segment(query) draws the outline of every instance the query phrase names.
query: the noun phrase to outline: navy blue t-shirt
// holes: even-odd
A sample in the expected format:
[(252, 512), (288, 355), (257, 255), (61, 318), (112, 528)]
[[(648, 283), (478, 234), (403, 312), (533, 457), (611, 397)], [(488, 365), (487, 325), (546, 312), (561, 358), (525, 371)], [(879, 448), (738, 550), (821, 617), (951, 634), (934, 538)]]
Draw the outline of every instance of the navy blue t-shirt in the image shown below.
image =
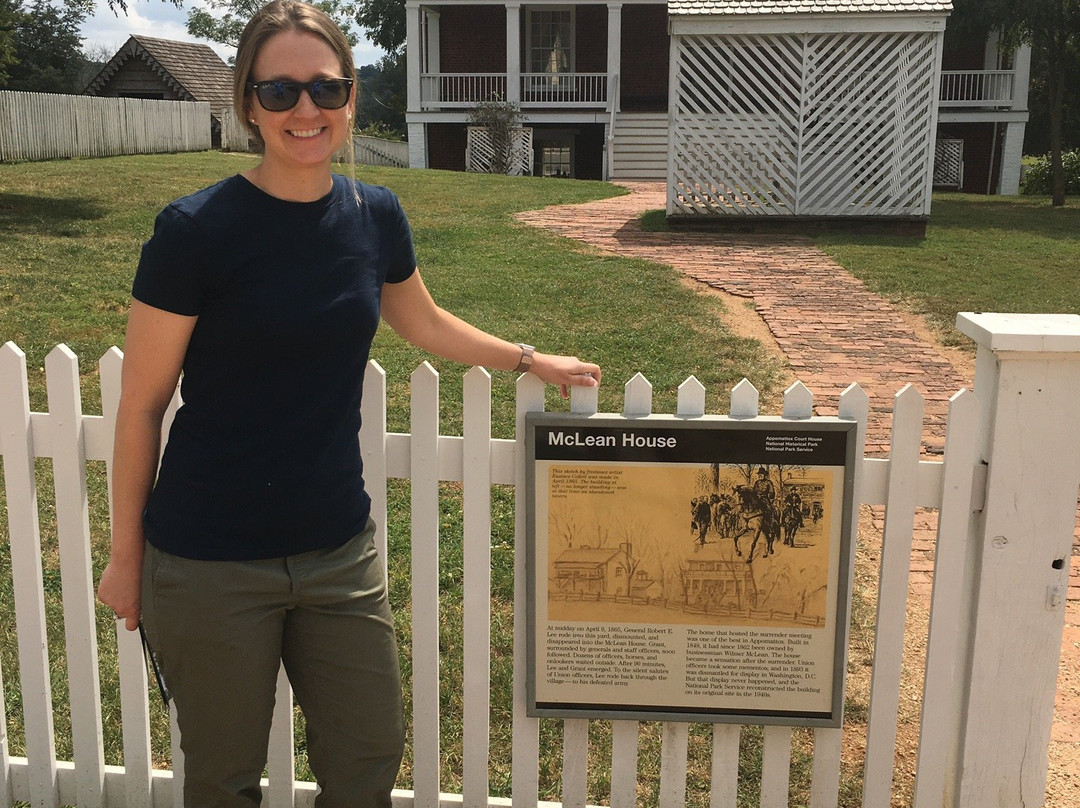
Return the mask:
[(140, 302), (178, 314), (198, 316), (183, 363), (182, 406), (176, 415), (144, 518), (146, 539), (168, 553), (198, 560), (245, 560), (278, 557), (342, 544), (365, 527), (371, 503), (364, 489), (358, 437), (363, 374), (379, 320), (381, 285), (407, 280), (416, 266), (410, 228), (397, 198), (388, 189), (356, 183), (361, 201), (358, 205), (347, 178), (335, 174), (331, 193), (314, 203), (289, 202), (270, 196), (238, 175), (170, 204), (157, 218), (153, 237), (144, 245), (132, 293)]

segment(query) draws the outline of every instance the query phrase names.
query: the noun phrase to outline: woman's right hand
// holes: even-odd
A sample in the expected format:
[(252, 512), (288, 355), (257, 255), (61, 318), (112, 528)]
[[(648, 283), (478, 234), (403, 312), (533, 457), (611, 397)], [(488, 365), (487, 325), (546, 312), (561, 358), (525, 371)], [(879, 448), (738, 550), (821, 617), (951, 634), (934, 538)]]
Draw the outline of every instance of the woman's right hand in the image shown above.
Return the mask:
[(118, 619), (124, 619), (126, 629), (131, 632), (137, 628), (141, 612), (141, 594), (142, 558), (122, 561), (112, 557), (103, 573), (98, 588), (98, 599), (113, 610)]

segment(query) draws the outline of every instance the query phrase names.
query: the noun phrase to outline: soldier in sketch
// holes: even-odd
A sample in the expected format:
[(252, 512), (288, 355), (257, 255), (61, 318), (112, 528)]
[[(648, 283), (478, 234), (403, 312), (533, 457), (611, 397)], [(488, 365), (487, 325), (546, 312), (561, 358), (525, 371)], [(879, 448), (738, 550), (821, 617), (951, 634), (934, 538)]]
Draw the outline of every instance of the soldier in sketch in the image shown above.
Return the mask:
[(794, 539), (797, 532), (804, 524), (802, 499), (797, 489), (792, 486), (785, 497), (782, 521), (784, 532), (784, 545), (795, 547)]
[(708, 497), (694, 497), (691, 502), (692, 512), (692, 517), (691, 530), (697, 532), (696, 543), (700, 546), (706, 545), (706, 535), (712, 520), (712, 513)]
[[(766, 542), (766, 549), (764, 553), (766, 557), (774, 553), (774, 542), (779, 537), (780, 527), (779, 510), (777, 505), (775, 488), (766, 469), (763, 465), (757, 469), (757, 477), (752, 486), (740, 486), (736, 489), (740, 499), (740, 509), (748, 530), (754, 530), (754, 535), (746, 562), (750, 563), (753, 559), (758, 540), (764, 535)], [(736, 553), (740, 555), (738, 540), (736, 535)]]

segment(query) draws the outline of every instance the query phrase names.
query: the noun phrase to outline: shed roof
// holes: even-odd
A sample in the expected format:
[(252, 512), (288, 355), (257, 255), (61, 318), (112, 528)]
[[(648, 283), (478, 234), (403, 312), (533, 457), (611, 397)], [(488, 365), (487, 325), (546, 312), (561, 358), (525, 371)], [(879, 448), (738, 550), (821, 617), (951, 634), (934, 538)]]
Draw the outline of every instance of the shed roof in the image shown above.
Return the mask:
[(827, 14), (885, 13), (945, 13), (952, 10), (951, 0), (668, 0), (668, 12), (673, 15), (736, 15), (740, 16), (761, 15)]
[(88, 85), (86, 93), (97, 94), (125, 63), (133, 59), (143, 59), (159, 77), (182, 96), (190, 100), (209, 102), (212, 116), (220, 119), (222, 111), (232, 105), (232, 70), (208, 45), (162, 39), (140, 35), (132, 35)]
[(559, 564), (571, 563), (600, 564), (605, 563), (621, 552), (618, 548), (604, 547), (596, 548), (585, 546), (566, 549), (561, 555), (556, 558), (554, 563)]

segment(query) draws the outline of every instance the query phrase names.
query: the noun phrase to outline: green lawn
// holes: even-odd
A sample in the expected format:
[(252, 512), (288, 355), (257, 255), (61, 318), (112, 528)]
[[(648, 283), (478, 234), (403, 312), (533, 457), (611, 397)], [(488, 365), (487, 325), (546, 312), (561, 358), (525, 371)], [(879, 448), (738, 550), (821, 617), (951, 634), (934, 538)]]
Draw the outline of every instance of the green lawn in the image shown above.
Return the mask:
[[(527, 341), (546, 351), (574, 353), (602, 364), (606, 375), (599, 397), (601, 410), (620, 410), (623, 383), (639, 371), (655, 385), (655, 412), (674, 411), (678, 384), (692, 373), (708, 388), (710, 411), (724, 412), (729, 388), (746, 376), (763, 392), (763, 400), (776, 400), (783, 367), (759, 343), (729, 335), (717, 319), (720, 303), (684, 288), (674, 269), (607, 256), (511, 220), (514, 211), (605, 197), (622, 191), (600, 183), (385, 169), (361, 169), (361, 179), (389, 186), (399, 194), (413, 224), (419, 261), (434, 298), (463, 318), (514, 341)], [(131, 280), (141, 244), (151, 233), (154, 216), (166, 202), (252, 165), (249, 156), (205, 153), (0, 165), (0, 343), (11, 339), (27, 353), (33, 410), (45, 411), (44, 357), (59, 342), (67, 343), (81, 358), (85, 413), (100, 413), (96, 361), (111, 345), (121, 345)], [(509, 709), (513, 534), (513, 493), (496, 487), (493, 500), (493, 793), (509, 796)], [(460, 789), (460, 722), (461, 500), (455, 485), (443, 487), (442, 565), (444, 714), (443, 719), (444, 791)], [(38, 461), (58, 750), (61, 760), (71, 756), (55, 527), (52, 521), (50, 463)], [(0, 495), (0, 656), (11, 754), (24, 755), (4, 499)], [(391, 591), (403, 653), (409, 650), (408, 485), (397, 481), (391, 490)], [(427, 356), (381, 328), (372, 353), (389, 375), (388, 411), (391, 430), (408, 431), (408, 375)], [(106, 721), (106, 762), (120, 764), (113, 621), (99, 610), (99, 636)], [(92, 463), (88, 473), (96, 575), (107, 560), (108, 522), (103, 463)], [(559, 797), (561, 722), (542, 723), (541, 786), (544, 798)], [(460, 434), (461, 365), (431, 359), (442, 374), (443, 434)], [(692, 735), (691, 804), (705, 805), (709, 770), (708, 729), (696, 726)], [(493, 429), (502, 438), (513, 434), (513, 373), (495, 373)], [(594, 722), (592, 743), (598, 764), (590, 786), (589, 801), (606, 800), (605, 758), (610, 763), (609, 733), (604, 722)], [(656, 797), (659, 726), (649, 725), (642, 744), (643, 789)], [(154, 755), (162, 765), (167, 759), (164, 717), (153, 699)], [(745, 743), (746, 765), (753, 768), (761, 750), (748, 730)], [(566, 409), (551, 390), (549, 409)], [(410, 762), (406, 759), (401, 785), (408, 787)], [(752, 802), (755, 787), (748, 785), (742, 800)], [(301, 753), (299, 776), (309, 776)]]
[(957, 311), (1080, 313), (1080, 206), (1075, 201), (1063, 208), (1053, 208), (1045, 197), (994, 197), (954, 194), (935, 195), (925, 240), (867, 236), (855, 237), (833, 234), (815, 239), (822, 248), (875, 291), (911, 311), (923, 315), (945, 344), (969, 346), (971, 341), (953, 328)]

